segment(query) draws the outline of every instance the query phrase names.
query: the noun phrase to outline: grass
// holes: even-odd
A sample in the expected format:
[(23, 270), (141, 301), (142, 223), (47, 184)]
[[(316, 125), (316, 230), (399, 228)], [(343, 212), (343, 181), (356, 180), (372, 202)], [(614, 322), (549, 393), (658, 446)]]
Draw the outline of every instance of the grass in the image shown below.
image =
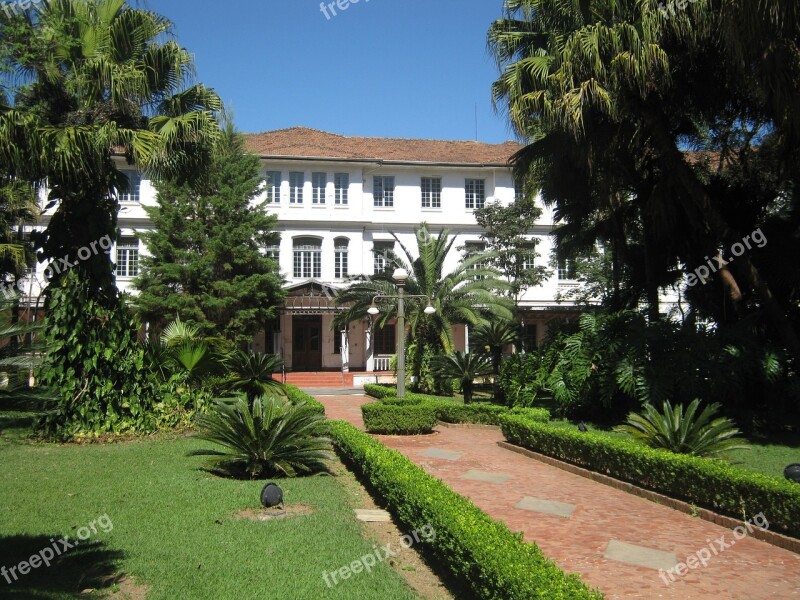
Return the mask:
[(258, 508), (262, 482), (219, 479), (202, 470), (203, 458), (185, 456), (205, 443), (184, 437), (162, 437), (123, 443), (89, 446), (36, 444), (24, 440), (33, 413), (20, 404), (0, 413), (0, 461), (0, 566), (12, 567), (52, 544), (49, 539), (68, 535), (74, 539), (77, 529), (106, 514), (114, 526), (108, 534), (100, 531), (49, 568), (39, 567), (10, 586), (0, 577), (0, 596), (12, 598), (74, 598), (81, 590), (94, 589), (93, 598), (115, 590), (112, 582), (123, 573), (133, 576), (137, 584), (148, 586), (148, 600), (198, 597), (228, 599), (280, 597), (295, 598), (370, 598), (407, 599), (416, 597), (401, 576), (382, 563), (369, 574), (363, 572), (332, 588), (326, 586), (321, 573), (334, 571), (372, 551), (372, 543), (361, 537), (361, 529), (352, 512), (351, 497), (342, 482), (329, 475), (280, 481), (288, 502), (312, 505), (314, 514), (264, 523), (233, 518), (241, 509)]

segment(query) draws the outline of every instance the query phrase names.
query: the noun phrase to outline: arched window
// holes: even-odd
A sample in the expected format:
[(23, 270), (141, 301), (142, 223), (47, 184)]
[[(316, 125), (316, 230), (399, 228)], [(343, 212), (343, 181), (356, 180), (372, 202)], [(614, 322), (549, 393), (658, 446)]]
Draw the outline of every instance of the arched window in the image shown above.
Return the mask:
[(349, 240), (348, 238), (337, 238), (334, 241), (335, 253), (334, 275), (336, 279), (345, 279), (348, 275), (348, 262)]
[(302, 237), (294, 239), (294, 263), (293, 276), (296, 278), (321, 278), (322, 250), (322, 241), (317, 238)]

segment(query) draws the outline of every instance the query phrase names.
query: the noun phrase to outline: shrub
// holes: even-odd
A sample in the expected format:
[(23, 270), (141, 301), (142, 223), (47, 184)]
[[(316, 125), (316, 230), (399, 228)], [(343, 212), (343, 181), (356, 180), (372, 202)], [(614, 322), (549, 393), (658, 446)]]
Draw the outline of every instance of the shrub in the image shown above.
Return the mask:
[(433, 529), (435, 537), (424, 546), (455, 578), (469, 587), (477, 598), (488, 600), (518, 600), (562, 598), (567, 599), (601, 598), (600, 593), (591, 591), (574, 575), (567, 575), (546, 558), (536, 545), (522, 542), (520, 536), (510, 531), (507, 526), (494, 520), (464, 497), (459, 495), (398, 452), (389, 449), (368, 435), (343, 422), (332, 422), (332, 432), (336, 448), (342, 458), (369, 481), (406, 528), (420, 530), (427, 525)]
[(472, 402), (474, 382), (475, 379), (491, 374), (492, 366), (490, 360), (487, 356), (471, 353), (456, 352), (448, 355), (437, 355), (430, 360), (431, 372), (437, 380), (458, 380), (463, 394), (465, 404)]
[(388, 386), (376, 384), (364, 384), (364, 390), (367, 395), (380, 399), (386, 397), (393, 396), (397, 396), (396, 388)]
[(705, 457), (716, 457), (722, 453), (733, 449), (748, 448), (743, 439), (734, 437), (740, 432), (731, 420), (719, 417), (714, 418), (720, 407), (719, 403), (707, 406), (698, 416), (699, 400), (695, 399), (687, 408), (685, 414), (683, 406), (677, 405), (673, 408), (669, 402), (665, 400), (662, 413), (651, 405), (645, 405), (643, 414), (630, 414), (627, 423), (616, 428), (615, 431), (625, 433), (652, 448), (659, 448), (682, 454), (689, 454)]
[(295, 386), (291, 385), (286, 385), (282, 387), (288, 399), (295, 405), (302, 403), (304, 403), (307, 409), (317, 414), (324, 416), (325, 414), (325, 406), (312, 396), (304, 392)]
[(800, 486), (783, 480), (745, 471), (721, 462), (649, 448), (631, 440), (612, 438), (599, 434), (555, 427), (534, 422), (522, 416), (508, 415), (502, 419), (503, 433), (508, 441), (531, 450), (712, 510), (740, 519), (762, 512), (769, 517), (770, 526), (796, 537), (800, 537), (800, 525), (797, 520), (800, 509)]
[(208, 415), (201, 415), (197, 420), (200, 431), (196, 437), (221, 445), (225, 450), (195, 450), (190, 455), (215, 456), (217, 465), (234, 473), (241, 470), (253, 478), (279, 476), (293, 477), (299, 474), (325, 470), (324, 460), (331, 458), (329, 451), (330, 440), (319, 436), (319, 427), (324, 417), (307, 408), (304, 403), (293, 404), (283, 398), (257, 398), (251, 405), (245, 397), (232, 401), (217, 401), (215, 411)]
[(366, 429), (371, 432), (381, 434), (408, 435), (431, 433), (437, 422), (436, 412), (433, 407), (423, 403), (407, 405), (395, 405), (380, 403), (362, 405), (362, 413)]
[(245, 352), (240, 350), (225, 358), (224, 365), (230, 372), (228, 383), (230, 390), (244, 392), (251, 403), (257, 398), (268, 393), (283, 393), (283, 386), (273, 378), (273, 373), (280, 370), (284, 363), (280, 356), (257, 352)]

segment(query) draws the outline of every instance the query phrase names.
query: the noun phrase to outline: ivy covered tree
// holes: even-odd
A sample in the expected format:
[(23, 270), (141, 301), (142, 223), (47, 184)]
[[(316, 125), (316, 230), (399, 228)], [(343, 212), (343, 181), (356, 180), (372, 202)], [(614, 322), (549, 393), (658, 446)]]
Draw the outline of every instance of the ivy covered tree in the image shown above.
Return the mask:
[(279, 265), (265, 254), (265, 249), (279, 240), (275, 232), (276, 218), (268, 214), (264, 203), (254, 202), (264, 184), (258, 158), (245, 152), (243, 139), (228, 120), (212, 157), (211, 165), (199, 184), (182, 185), (173, 181), (157, 183), (158, 206), (146, 208), (154, 227), (153, 231), (140, 233), (150, 254), (142, 258), (142, 273), (134, 284), (141, 292), (137, 304), (141, 317), (149, 322), (158, 323), (176, 318), (197, 324), (206, 335), (220, 336), (240, 344), (246, 343), (274, 316), (284, 297)]

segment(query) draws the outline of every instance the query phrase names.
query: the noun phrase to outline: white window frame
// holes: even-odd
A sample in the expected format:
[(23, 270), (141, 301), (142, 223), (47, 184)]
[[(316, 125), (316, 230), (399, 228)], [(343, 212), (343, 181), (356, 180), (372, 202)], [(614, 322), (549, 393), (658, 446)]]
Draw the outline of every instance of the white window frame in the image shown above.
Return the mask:
[(291, 205), (302, 205), (304, 200), (303, 196), (305, 183), (305, 173), (293, 171), (289, 173), (290, 196), (289, 201)]
[(465, 179), (465, 192), (466, 210), (473, 210), (485, 207), (486, 194), (485, 190), (486, 184), (485, 179)]
[(349, 197), (349, 190), (350, 178), (349, 173), (337, 173), (334, 175), (335, 195), (335, 205), (340, 206), (344, 206), (348, 205)]
[(439, 177), (421, 177), (421, 207), (424, 209), (441, 209), (442, 185), (442, 179)]
[(322, 241), (316, 238), (299, 237), (293, 240), (293, 277), (296, 279), (309, 279), (311, 278), (320, 279), (322, 270)]
[(334, 241), (334, 279), (346, 279), (349, 275), (349, 246), (350, 240), (347, 238), (336, 238)]
[(116, 276), (120, 278), (132, 278), (137, 277), (140, 273), (140, 244), (138, 238), (130, 236), (124, 236), (119, 239), (116, 245)]
[(373, 196), (375, 208), (394, 208), (394, 203), (395, 181), (395, 176), (373, 176)]
[(267, 183), (267, 204), (279, 204), (281, 200), (282, 171), (266, 171)]
[(312, 172), (312, 204), (319, 206), (326, 204), (327, 180), (327, 173), (321, 172)]
[(394, 248), (394, 243), (390, 242), (374, 242), (373, 247), (373, 274), (377, 275), (385, 272), (389, 262), (386, 252), (391, 252)]
[(120, 202), (123, 203), (138, 204), (141, 200), (141, 194), (142, 178), (140, 172), (133, 170), (126, 170), (121, 171), (128, 180), (129, 184), (128, 189), (119, 191), (118, 196)]

